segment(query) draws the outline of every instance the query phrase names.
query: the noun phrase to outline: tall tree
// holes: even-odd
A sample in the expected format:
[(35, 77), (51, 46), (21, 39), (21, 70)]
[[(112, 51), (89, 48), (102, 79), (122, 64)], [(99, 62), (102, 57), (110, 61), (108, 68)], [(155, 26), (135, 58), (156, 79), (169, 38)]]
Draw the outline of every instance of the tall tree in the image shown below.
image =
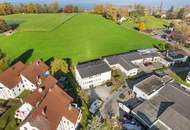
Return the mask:
[(53, 1), (55, 2), (50, 3), (48, 8), (48, 12), (53, 13), (57, 13), (59, 9), (59, 6), (57, 1)]
[(172, 7), (168, 10), (167, 9), (166, 16), (169, 20), (170, 19), (174, 19), (175, 17), (174, 10), (174, 6), (170, 6)]
[(179, 19), (183, 19), (184, 17), (185, 12), (185, 8), (180, 8), (180, 9), (177, 14), (177, 18)]
[(94, 10), (96, 14), (103, 14), (104, 12), (104, 6), (100, 4), (96, 5)]
[(90, 130), (112, 130), (103, 122), (102, 122), (100, 117), (96, 116), (94, 116), (89, 124), (87, 129)]
[(128, 16), (129, 14), (129, 13), (127, 8), (120, 8), (118, 12), (118, 14), (120, 17), (124, 16)]
[(1, 19), (0, 20), (0, 33), (4, 32), (8, 30), (9, 30), (10, 27), (8, 26), (5, 20)]
[(0, 15), (7, 15), (12, 13), (12, 5), (8, 3), (0, 3)]
[(144, 31), (145, 29), (144, 21), (143, 23), (142, 20), (139, 24), (138, 29), (140, 31)]
[(190, 26), (186, 24), (188, 23), (185, 22), (183, 22), (179, 24), (175, 24), (175, 30), (179, 33), (181, 34), (179, 35), (181, 40), (181, 43), (184, 44), (186, 43), (186, 39), (187, 41), (190, 36)]
[(136, 12), (142, 16), (146, 15), (145, 14), (145, 9), (143, 5), (140, 4), (136, 4), (138, 5), (135, 5), (134, 9), (135, 7), (135, 11), (138, 11)]
[(7, 69), (10, 64), (10, 60), (6, 55), (6, 54), (1, 51), (1, 48), (0, 51), (0, 72), (2, 72), (6, 69)]
[(69, 71), (68, 65), (65, 60), (59, 59), (55, 59), (53, 60), (55, 61), (51, 62), (51, 71), (52, 75), (53, 75), (60, 71), (66, 74), (66, 73), (70, 72)]
[(66, 13), (75, 13), (73, 12), (77, 11), (76, 7), (72, 5), (68, 5), (64, 7), (63, 11)]

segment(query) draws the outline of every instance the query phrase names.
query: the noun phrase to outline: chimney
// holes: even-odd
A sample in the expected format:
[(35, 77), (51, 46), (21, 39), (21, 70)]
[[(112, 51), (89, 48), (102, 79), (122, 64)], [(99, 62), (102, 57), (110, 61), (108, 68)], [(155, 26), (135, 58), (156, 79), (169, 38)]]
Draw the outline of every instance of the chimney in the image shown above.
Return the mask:
[(72, 108), (72, 105), (70, 103), (69, 106), (69, 112)]
[(42, 115), (46, 117), (44, 118), (47, 118), (47, 106), (45, 106), (42, 110)]
[(38, 61), (36, 62), (37, 66), (40, 64), (40, 61)]

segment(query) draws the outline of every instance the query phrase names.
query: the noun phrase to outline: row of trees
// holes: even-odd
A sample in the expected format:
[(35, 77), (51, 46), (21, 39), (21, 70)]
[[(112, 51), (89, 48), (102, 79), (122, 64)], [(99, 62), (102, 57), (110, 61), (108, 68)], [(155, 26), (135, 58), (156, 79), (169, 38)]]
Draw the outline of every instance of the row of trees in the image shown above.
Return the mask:
[(185, 19), (185, 15), (190, 12), (190, 6), (186, 6), (175, 10), (174, 6), (170, 6), (172, 7), (166, 11), (166, 18), (171, 19)]
[(65, 6), (64, 8), (60, 8), (59, 4), (57, 2), (53, 2), (48, 5), (46, 4), (40, 5), (42, 4), (28, 4), (24, 5), (24, 4), (17, 5), (13, 5), (9, 3), (0, 3), (0, 15), (5, 15), (17, 13), (56, 13), (60, 12), (71, 13), (82, 11), (82, 9), (80, 9), (76, 6), (70, 5)]
[(187, 42), (185, 41), (188, 41), (190, 36), (190, 27), (187, 23), (183, 21), (184, 22), (176, 23), (172, 23), (171, 25), (174, 29), (173, 33), (170, 35), (170, 37), (171, 39), (176, 41), (183, 45), (186, 45)]
[(0, 72), (2, 72), (9, 67), (10, 63), (10, 59), (7, 57), (5, 53), (3, 53), (0, 49)]
[(9, 27), (5, 20), (1, 19), (0, 20), (0, 33), (7, 31), (10, 29), (10, 25)]
[(104, 5), (98, 4), (100, 5), (96, 5), (94, 9), (94, 13), (102, 15), (107, 18), (111, 19), (115, 21), (118, 20), (116, 19), (123, 16), (127, 16), (129, 15), (128, 10), (127, 8), (117, 8), (110, 4)]

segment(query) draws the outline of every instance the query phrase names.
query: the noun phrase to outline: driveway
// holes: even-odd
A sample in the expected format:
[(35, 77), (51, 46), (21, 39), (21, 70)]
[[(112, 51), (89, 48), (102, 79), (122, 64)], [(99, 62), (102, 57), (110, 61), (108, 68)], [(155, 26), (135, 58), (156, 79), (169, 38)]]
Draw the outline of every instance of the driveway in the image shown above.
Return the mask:
[[(109, 114), (108, 113), (112, 112), (117, 115), (119, 115), (119, 110), (118, 103), (119, 95), (123, 93), (124, 93), (130, 89), (128, 87), (124, 88), (120, 88), (116, 91), (112, 93), (110, 93), (111, 91), (111, 87), (108, 87), (104, 85), (103, 86), (99, 86), (95, 88), (93, 88), (87, 91), (87, 92), (90, 96), (90, 103), (91, 103), (98, 98), (101, 98), (99, 99), (103, 100), (104, 104), (103, 105), (100, 109), (100, 114), (101, 114), (103, 118), (107, 118), (105, 117)], [(126, 86), (128, 85), (126, 84), (125, 84)]]

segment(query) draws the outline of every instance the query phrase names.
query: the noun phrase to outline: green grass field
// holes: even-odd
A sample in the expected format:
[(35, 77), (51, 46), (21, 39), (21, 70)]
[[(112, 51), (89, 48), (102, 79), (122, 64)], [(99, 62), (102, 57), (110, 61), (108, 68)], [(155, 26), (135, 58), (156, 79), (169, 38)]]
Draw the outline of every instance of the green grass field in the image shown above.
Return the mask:
[[(139, 19), (142, 21), (144, 21), (145, 27), (145, 29), (157, 29), (164, 28), (166, 24), (167, 26), (169, 23), (167, 20), (154, 17), (155, 16), (144, 16)], [(132, 19), (132, 21), (126, 22), (127, 23), (123, 24), (129, 27), (134, 28), (138, 26), (137, 22), (136, 24)]]
[[(146, 48), (153, 47), (153, 45), (161, 43), (161, 41), (151, 38), (142, 34), (125, 28), (109, 20), (107, 20), (100, 16), (86, 13), (76, 14), (75, 16), (68, 20), (73, 14), (43, 14), (33, 15), (23, 14), (11, 15), (4, 17), (9, 23), (21, 20), (20, 21), (24, 20), (18, 28), (16, 33), (11, 36), (0, 36), (0, 48), (5, 52), (13, 59), (18, 57), (26, 51), (30, 49), (34, 50), (30, 61), (37, 59), (42, 58), (46, 60), (52, 57), (65, 58), (71, 58), (74, 63), (100, 58), (102, 56), (114, 54), (128, 51), (142, 48)], [(37, 30), (47, 30), (45, 31), (35, 31)]]
[(29, 14), (25, 15), (19, 14), (14, 14), (16, 15), (9, 16), (5, 16), (4, 18), (7, 22), (9, 24), (20, 24), (18, 31), (50, 31), (61, 25), (68, 20), (73, 16), (76, 14), (39, 14)]

